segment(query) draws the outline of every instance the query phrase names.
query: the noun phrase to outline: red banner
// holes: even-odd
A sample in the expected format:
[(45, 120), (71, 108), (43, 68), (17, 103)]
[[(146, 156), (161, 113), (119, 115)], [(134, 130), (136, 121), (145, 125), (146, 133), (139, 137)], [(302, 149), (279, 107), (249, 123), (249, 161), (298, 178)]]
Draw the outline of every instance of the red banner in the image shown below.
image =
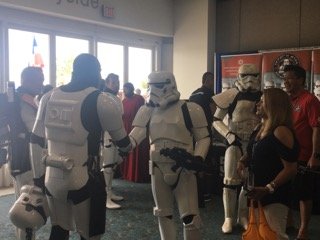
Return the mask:
[(259, 70), (261, 67), (262, 55), (257, 53), (258, 54), (253, 54), (225, 55), (221, 56), (221, 66), (222, 88), (227, 85), (227, 86), (232, 87), (238, 75), (238, 71), (239, 67), (243, 64), (256, 64)]
[(283, 72), (285, 65), (293, 64), (299, 65), (306, 70), (306, 79), (307, 89), (311, 90), (311, 60), (312, 50), (297, 50), (295, 51), (284, 51), (264, 52), (262, 56), (262, 87), (274, 84), (275, 87), (281, 87), (284, 72)]

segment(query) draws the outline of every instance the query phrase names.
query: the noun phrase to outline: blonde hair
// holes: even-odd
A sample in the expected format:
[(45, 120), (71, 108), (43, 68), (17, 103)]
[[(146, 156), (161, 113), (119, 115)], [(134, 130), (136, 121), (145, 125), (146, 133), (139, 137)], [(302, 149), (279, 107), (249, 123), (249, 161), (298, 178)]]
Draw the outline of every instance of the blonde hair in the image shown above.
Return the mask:
[(263, 92), (264, 99), (265, 113), (268, 115), (263, 124), (263, 131), (266, 133), (271, 133), (279, 126), (285, 126), (293, 130), (292, 109), (292, 105), (289, 97), (287, 93), (281, 89), (277, 88), (270, 88), (268, 89), (264, 89)]

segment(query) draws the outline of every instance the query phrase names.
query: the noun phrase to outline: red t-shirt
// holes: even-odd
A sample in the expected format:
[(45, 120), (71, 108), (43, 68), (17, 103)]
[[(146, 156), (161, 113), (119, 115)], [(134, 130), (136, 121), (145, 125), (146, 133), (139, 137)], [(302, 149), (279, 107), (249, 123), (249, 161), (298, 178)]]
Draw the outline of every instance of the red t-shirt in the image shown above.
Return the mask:
[(299, 95), (291, 99), (293, 107), (293, 121), (296, 134), (298, 141), (300, 145), (300, 152), (298, 160), (301, 161), (307, 161), (311, 158), (313, 148), (312, 141), (312, 127), (320, 127), (320, 103), (318, 99), (313, 95), (309, 91), (303, 90)]

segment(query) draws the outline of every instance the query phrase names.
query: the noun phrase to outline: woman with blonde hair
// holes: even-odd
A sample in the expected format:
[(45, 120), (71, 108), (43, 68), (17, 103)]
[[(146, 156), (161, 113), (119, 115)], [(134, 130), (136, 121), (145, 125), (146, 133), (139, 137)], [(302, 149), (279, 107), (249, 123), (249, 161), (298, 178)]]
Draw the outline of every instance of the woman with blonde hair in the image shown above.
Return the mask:
[(297, 161), (299, 150), (299, 146), (294, 133), (292, 119), (292, 107), (288, 94), (282, 90), (277, 88), (264, 89), (260, 102), (257, 105), (257, 109), (256, 114), (260, 116), (262, 120), (261, 123), (252, 134), (247, 150), (248, 154), (246, 159), (240, 161), (247, 161), (250, 179), (254, 179), (248, 193), (249, 198), (255, 200), (259, 200), (263, 208), (268, 223), (271, 229), (277, 233), (278, 239), (289, 239), (285, 232), (289, 203), (291, 199), (290, 183), (292, 178), (296, 175), (297, 169)]

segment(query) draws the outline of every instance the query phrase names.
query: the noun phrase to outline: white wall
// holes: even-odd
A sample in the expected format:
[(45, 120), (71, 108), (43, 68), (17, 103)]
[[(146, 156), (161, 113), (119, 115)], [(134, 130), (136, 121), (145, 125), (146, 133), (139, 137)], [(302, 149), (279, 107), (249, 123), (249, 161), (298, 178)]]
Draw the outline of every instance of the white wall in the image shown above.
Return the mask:
[[(89, 0), (1, 0), (0, 5), (12, 7), (56, 16), (84, 21), (102, 25), (147, 33), (162, 36), (173, 36), (173, 13), (172, 8), (173, 4), (173, 0)], [(114, 8), (115, 17), (110, 19), (108, 18), (102, 17), (102, 5), (108, 6)]]
[(174, 0), (174, 30), (173, 69), (177, 82), (178, 88), (183, 99), (188, 98), (195, 89), (201, 86), (201, 81), (203, 73), (207, 71), (213, 71), (213, 55), (214, 49), (213, 38), (214, 22), (210, 22), (215, 12), (212, 8), (214, 1), (208, 0)]

